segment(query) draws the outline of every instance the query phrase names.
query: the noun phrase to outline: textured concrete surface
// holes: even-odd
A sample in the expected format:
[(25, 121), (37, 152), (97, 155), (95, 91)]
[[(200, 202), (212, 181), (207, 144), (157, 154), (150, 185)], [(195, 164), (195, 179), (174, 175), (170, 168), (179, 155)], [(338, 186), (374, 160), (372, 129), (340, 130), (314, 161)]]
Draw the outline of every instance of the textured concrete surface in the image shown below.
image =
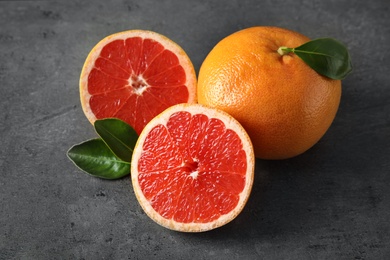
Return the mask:
[[(0, 1), (0, 259), (390, 259), (390, 57), (389, 53), (390, 33), (389, 4), (386, 0), (358, 1), (332, 0), (267, 1), (245, 0), (221, 1), (185, 1), (179, 0), (161, 1), (102, 0), (86, 3), (79, 1)], [(79, 102), (78, 80), (82, 65), (90, 49), (105, 36), (119, 31), (136, 28), (153, 30), (166, 35), (181, 45), (192, 59), (197, 72), (204, 57), (219, 40), (233, 32), (253, 25), (275, 25), (299, 31), (313, 38), (326, 36), (336, 38), (348, 45), (353, 59), (354, 71), (343, 83), (343, 94), (340, 108), (333, 125), (321, 141), (305, 154), (292, 159), (280, 161), (256, 160), (256, 177), (252, 195), (242, 214), (230, 224), (214, 231), (197, 234), (178, 233), (164, 229), (153, 222), (143, 213), (136, 200), (128, 178), (115, 181), (105, 181), (83, 174), (66, 157), (66, 151), (74, 144), (95, 137), (93, 129), (84, 116)]]

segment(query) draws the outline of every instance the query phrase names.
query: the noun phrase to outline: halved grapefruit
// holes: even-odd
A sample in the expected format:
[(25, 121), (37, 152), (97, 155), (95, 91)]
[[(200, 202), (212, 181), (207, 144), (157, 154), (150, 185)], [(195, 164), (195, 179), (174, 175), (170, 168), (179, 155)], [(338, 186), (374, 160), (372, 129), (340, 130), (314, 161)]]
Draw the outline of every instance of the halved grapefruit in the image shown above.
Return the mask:
[(222, 111), (196, 104), (179, 104), (169, 108), (150, 121), (144, 129), (138, 139), (133, 152), (131, 168), (131, 178), (135, 194), (141, 206), (148, 216), (160, 225), (173, 230), (187, 232), (198, 232), (210, 230), (224, 225), (232, 220), (241, 212), (249, 197), (253, 182), (254, 174), (254, 153), (251, 141), (243, 128), (233, 117)]
[(190, 59), (181, 47), (163, 35), (151, 31), (139, 30), (130, 30), (108, 36), (99, 42), (90, 52), (84, 64), (80, 78), (80, 94), (83, 111), (91, 123), (98, 119), (114, 117), (121, 119), (131, 125), (139, 135), (147, 123), (154, 117), (170, 106), (180, 103), (196, 103), (196, 75)]

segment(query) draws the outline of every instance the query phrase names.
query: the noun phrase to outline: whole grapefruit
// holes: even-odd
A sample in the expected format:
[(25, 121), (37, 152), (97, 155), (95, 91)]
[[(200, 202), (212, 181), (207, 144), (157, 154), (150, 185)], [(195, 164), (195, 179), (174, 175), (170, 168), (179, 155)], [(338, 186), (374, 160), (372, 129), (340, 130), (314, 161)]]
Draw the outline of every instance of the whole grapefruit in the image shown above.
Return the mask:
[(241, 30), (228, 36), (220, 41), (211, 51), (204, 60), (199, 72), (197, 94), (199, 103), (225, 111), (238, 120), (247, 131), (253, 143), (256, 157), (264, 159), (282, 159), (294, 157), (306, 151), (319, 141), (328, 129), (334, 119), (339, 106), (341, 94), (341, 81), (328, 78), (317, 73), (294, 54), (282, 55), (277, 52), (280, 46), (297, 47), (309, 41), (309, 38), (299, 33), (286, 29), (275, 27), (258, 26)]

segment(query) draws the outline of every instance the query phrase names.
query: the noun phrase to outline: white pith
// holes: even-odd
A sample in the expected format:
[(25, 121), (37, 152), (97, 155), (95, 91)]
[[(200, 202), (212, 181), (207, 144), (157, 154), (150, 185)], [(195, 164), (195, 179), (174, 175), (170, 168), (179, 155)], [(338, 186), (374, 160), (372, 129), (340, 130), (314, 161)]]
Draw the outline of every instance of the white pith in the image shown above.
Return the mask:
[[(131, 75), (129, 79), (128, 80), (129, 85), (132, 89), (133, 93), (134, 93), (139, 96), (143, 96), (141, 95), (150, 87), (142, 76), (143, 75), (134, 76), (136, 75)], [(139, 85), (137, 84), (141, 84), (141, 87), (135, 87), (135, 85)]]
[(194, 171), (190, 173), (190, 176), (194, 179), (198, 178), (197, 177), (199, 172), (198, 171)]

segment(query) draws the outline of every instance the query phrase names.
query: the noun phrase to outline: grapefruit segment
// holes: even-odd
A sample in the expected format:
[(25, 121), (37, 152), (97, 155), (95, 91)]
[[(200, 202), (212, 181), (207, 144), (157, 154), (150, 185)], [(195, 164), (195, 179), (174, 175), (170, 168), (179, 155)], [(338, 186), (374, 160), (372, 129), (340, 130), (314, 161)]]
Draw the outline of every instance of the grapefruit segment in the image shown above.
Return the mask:
[(180, 103), (196, 103), (196, 75), (191, 61), (181, 47), (166, 37), (151, 31), (137, 30), (131, 30), (118, 33), (109, 36), (100, 41), (89, 54), (84, 64), (80, 78), (80, 94), (83, 111), (91, 123), (98, 119), (110, 117), (115, 117), (123, 120), (132, 126), (139, 135), (148, 122), (154, 117), (170, 106)]
[[(100, 54), (98, 59), (96, 60), (103, 60), (107, 62), (105, 63), (110, 63), (120, 69), (126, 72), (124, 79), (127, 79), (128, 75), (128, 74), (132, 72), (131, 67), (128, 63), (128, 59), (132, 57), (127, 56), (126, 48), (125, 44), (123, 40), (114, 40), (103, 47)], [(112, 70), (108, 73), (115, 75), (116, 70)], [(105, 68), (104, 64), (101, 68)], [(95, 61), (95, 66), (97, 65)]]
[(121, 109), (129, 100), (129, 99), (134, 98), (130, 90), (126, 88), (121, 88), (114, 91), (108, 97), (106, 93), (98, 93), (90, 97), (89, 104), (97, 118), (105, 118), (112, 117), (112, 110), (115, 113)]
[(106, 94), (112, 91), (114, 91), (118, 89), (123, 89), (126, 85), (127, 87), (127, 80), (123, 78), (119, 78), (112, 75), (108, 74), (102, 70), (97, 68), (95, 68), (91, 70), (91, 71), (88, 78), (88, 93), (93, 96), (99, 94)]
[(223, 225), (234, 219), (243, 208), (248, 198), (253, 183), (254, 165), (254, 154), (252, 145), (248, 136), (239, 123), (229, 115), (221, 111), (196, 104), (179, 104), (169, 108), (150, 121), (140, 135), (133, 153), (131, 168), (131, 176), (134, 190), (140, 204), (149, 217), (161, 225), (174, 230), (190, 232), (197, 232), (209, 230)]

